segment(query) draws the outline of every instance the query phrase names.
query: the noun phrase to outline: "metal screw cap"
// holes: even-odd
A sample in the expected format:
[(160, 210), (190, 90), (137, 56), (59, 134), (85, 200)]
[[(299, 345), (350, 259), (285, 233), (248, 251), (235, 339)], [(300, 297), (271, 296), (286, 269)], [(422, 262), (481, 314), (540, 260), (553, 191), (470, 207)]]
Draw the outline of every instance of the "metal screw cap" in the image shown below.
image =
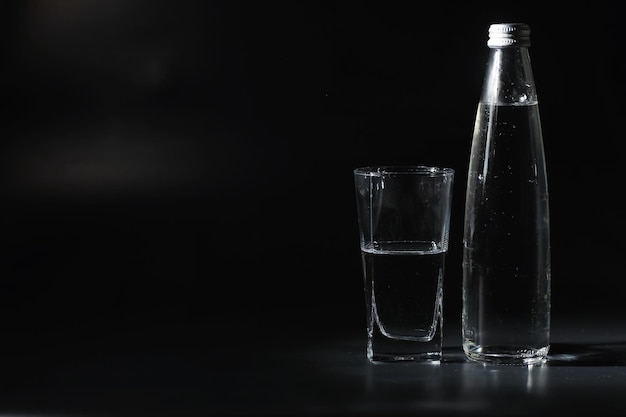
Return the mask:
[(526, 47), (530, 46), (530, 28), (528, 24), (524, 23), (499, 23), (495, 24), (491, 24), (489, 28), (489, 38), (487, 44), (489, 48), (510, 47), (518, 47), (522, 46)]

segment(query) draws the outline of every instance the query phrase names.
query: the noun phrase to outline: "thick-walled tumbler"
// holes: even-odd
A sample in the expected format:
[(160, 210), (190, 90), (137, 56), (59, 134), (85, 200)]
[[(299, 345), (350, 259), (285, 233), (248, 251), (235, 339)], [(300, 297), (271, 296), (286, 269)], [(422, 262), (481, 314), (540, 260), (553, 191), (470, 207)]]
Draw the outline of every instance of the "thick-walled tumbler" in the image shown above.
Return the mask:
[(443, 322), (442, 318), (445, 257), (448, 250), (450, 215), (454, 169), (420, 166), (381, 166), (358, 168), (354, 170), (361, 252), (367, 313), (367, 357), (372, 361), (440, 361), (442, 354), (442, 340)]

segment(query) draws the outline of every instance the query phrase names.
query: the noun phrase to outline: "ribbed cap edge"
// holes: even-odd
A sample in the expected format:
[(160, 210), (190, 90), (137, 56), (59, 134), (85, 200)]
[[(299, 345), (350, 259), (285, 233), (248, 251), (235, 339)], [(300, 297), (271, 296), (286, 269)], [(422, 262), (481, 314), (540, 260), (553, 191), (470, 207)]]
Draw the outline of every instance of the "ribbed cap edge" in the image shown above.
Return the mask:
[(500, 47), (523, 46), (530, 46), (530, 28), (528, 24), (524, 23), (498, 23), (494, 24), (491, 24), (489, 28), (489, 38), (487, 44), (490, 47)]

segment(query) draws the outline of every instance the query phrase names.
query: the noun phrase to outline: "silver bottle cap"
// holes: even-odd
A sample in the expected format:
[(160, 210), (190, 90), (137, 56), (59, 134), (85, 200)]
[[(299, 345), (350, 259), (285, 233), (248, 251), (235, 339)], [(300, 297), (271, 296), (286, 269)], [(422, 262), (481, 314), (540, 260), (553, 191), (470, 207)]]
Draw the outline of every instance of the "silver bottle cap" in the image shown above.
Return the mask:
[(526, 47), (530, 46), (530, 26), (524, 23), (499, 23), (497, 24), (491, 24), (489, 28), (489, 38), (487, 44), (489, 48), (510, 47)]

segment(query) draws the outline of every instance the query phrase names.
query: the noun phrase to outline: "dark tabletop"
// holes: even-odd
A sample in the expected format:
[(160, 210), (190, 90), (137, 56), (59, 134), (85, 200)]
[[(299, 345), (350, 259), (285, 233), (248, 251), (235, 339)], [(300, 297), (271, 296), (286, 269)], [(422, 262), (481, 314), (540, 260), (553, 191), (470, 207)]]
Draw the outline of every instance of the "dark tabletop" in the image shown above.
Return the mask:
[(615, 321), (555, 320), (551, 353), (545, 366), (522, 366), (483, 365), (466, 361), (458, 344), (457, 328), (448, 325), (443, 360), (440, 364), (414, 363), (370, 364), (365, 357), (365, 333), (352, 328), (344, 332), (319, 330), (311, 319), (307, 331), (286, 329), (256, 318), (245, 322), (224, 320), (221, 325), (181, 324), (141, 325), (140, 319), (124, 329), (87, 330), (79, 338), (75, 331), (57, 329), (55, 334), (22, 337), (11, 349), (11, 339), (5, 339), (1, 377), (0, 414), (49, 416), (71, 415), (134, 416), (140, 415), (281, 416), (351, 416), (460, 415), (464, 416), (545, 415), (565, 412), (569, 415), (624, 415), (626, 411), (626, 343), (622, 324)]

